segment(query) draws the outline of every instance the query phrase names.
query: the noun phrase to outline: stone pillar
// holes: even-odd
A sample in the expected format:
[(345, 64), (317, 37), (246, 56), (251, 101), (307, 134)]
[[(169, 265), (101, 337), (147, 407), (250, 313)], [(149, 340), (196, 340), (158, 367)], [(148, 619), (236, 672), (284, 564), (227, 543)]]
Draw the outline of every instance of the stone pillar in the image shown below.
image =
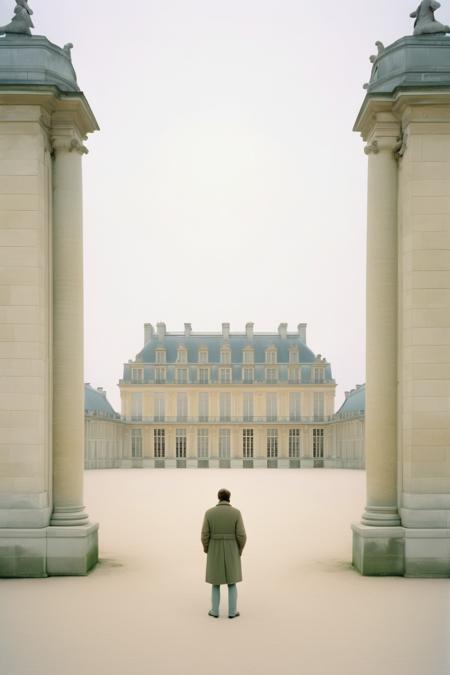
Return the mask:
[(3, 306), (2, 350), (0, 356), (0, 432), (0, 493), (0, 576), (84, 575), (98, 560), (98, 524), (88, 522), (83, 506), (84, 406), (83, 367), (83, 298), (81, 178), (81, 139), (99, 129), (95, 117), (78, 85), (69, 51), (49, 42), (45, 37), (18, 34), (0, 40), (0, 83), (2, 87), (0, 106), (0, 150), (7, 187), (0, 196), (0, 219), (4, 232), (0, 240), (0, 263), (6, 263), (5, 286), (0, 299)]
[(82, 181), (81, 158), (87, 151), (72, 130), (63, 129), (60, 133), (56, 132), (53, 138), (54, 157), (53, 166), (53, 395), (53, 497), (54, 509), (50, 525), (67, 526), (87, 524), (88, 516), (84, 511), (83, 498), (84, 399), (83, 346), (83, 248), (82, 207)]
[(367, 477), (367, 504), (362, 519), (362, 524), (376, 526), (395, 526), (400, 524), (397, 506), (397, 276), (398, 272), (397, 253), (397, 209), (398, 169), (395, 151), (400, 133), (399, 124), (391, 113), (379, 113), (365, 150), (369, 157), (368, 180), (367, 266), (366, 365), (367, 390), (366, 397), (366, 433), (365, 438)]

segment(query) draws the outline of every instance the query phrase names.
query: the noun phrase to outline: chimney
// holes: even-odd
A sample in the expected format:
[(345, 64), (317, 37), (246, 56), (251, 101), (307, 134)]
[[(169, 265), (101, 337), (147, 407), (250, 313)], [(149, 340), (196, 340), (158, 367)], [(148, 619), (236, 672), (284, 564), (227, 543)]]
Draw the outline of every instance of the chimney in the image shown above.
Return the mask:
[(230, 335), (230, 324), (228, 323), (222, 323), (222, 335), (224, 339), (229, 339)]
[(153, 338), (154, 334), (154, 329), (151, 323), (147, 324), (144, 324), (144, 346)]
[(306, 331), (307, 325), (306, 323), (302, 323), (298, 325), (298, 334), (301, 341), (306, 345)]
[(283, 338), (287, 338), (287, 334), (288, 324), (286, 323), (281, 323), (278, 328), (278, 332), (280, 337)]
[(254, 335), (254, 323), (249, 322), (249, 323), (246, 324), (246, 335), (248, 339), (252, 339)]
[(192, 333), (192, 324), (190, 323), (185, 323), (184, 326), (184, 333), (185, 337), (190, 337)]
[(161, 322), (157, 324), (157, 330), (158, 338), (159, 340), (163, 340), (166, 334), (166, 324)]

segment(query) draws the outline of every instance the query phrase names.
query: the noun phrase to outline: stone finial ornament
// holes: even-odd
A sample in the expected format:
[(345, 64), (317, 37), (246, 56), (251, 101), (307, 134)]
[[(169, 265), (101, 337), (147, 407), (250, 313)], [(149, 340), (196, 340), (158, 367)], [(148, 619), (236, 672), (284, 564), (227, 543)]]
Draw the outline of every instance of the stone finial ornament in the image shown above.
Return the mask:
[(31, 35), (31, 28), (35, 28), (31, 18), (33, 12), (29, 6), (27, 0), (16, 0), (16, 6), (14, 10), (14, 16), (9, 24), (0, 28), (0, 34), (20, 34)]
[(450, 33), (450, 26), (442, 24), (434, 19), (434, 13), (441, 5), (435, 0), (422, 0), (422, 1), (416, 10), (410, 14), (410, 18), (415, 18), (414, 29), (414, 35), (441, 34)]
[(376, 46), (378, 51), (377, 55), (372, 55), (369, 57), (369, 61), (373, 64), (384, 51), (386, 49), (381, 41), (377, 41), (376, 40), (375, 45)]

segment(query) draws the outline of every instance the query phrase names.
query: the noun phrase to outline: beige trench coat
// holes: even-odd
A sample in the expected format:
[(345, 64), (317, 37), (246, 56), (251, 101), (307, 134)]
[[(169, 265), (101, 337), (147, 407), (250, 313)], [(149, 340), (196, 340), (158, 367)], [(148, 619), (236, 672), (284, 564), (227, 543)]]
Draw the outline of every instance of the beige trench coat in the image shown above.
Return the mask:
[(201, 539), (205, 553), (207, 553), (206, 582), (214, 585), (233, 584), (242, 581), (241, 555), (247, 539), (241, 514), (239, 510), (234, 508), (226, 501), (222, 501), (205, 513), (201, 535)]

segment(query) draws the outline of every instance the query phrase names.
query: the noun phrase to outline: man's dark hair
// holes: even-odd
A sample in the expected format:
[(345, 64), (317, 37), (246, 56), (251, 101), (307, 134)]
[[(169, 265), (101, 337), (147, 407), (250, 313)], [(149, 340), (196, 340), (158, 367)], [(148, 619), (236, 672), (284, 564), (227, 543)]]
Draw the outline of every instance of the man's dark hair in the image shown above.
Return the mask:
[(230, 500), (231, 494), (229, 490), (225, 489), (220, 489), (218, 493), (218, 497), (219, 501), (225, 501), (229, 502)]

